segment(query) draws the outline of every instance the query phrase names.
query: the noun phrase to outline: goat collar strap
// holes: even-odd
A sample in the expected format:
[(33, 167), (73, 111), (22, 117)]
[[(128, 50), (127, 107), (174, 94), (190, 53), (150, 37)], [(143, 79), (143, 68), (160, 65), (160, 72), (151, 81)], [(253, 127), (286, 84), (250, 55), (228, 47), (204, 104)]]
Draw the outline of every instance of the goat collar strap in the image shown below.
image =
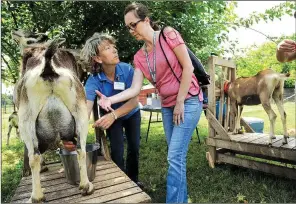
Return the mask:
[(228, 94), (230, 84), (232, 83), (230, 82), (225, 82), (224, 85), (224, 93)]

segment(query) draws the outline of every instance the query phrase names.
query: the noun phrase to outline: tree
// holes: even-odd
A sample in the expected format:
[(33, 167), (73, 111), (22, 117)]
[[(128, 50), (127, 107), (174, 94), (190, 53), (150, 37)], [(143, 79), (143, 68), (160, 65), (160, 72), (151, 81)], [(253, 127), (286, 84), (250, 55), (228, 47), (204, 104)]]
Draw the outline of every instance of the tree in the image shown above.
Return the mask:
[[(87, 38), (91, 36), (94, 32), (109, 32), (119, 41), (118, 45), (119, 53), (122, 61), (128, 62), (132, 62), (134, 53), (140, 48), (141, 43), (133, 39), (125, 28), (123, 18), (124, 7), (131, 2), (127, 1), (24, 1), (2, 1), (2, 34), (1, 38), (2, 42), (2, 63), (1, 71), (3, 80), (9, 83), (15, 83), (19, 75), (18, 71), (20, 54), (17, 45), (12, 42), (10, 33), (14, 29), (21, 29), (37, 32), (47, 33), (50, 38), (57, 37), (62, 37), (67, 39), (65, 46), (72, 49), (81, 48)], [(291, 14), (291, 9), (294, 5), (293, 2), (286, 2), (278, 6), (264, 14), (252, 14), (250, 18), (240, 20), (234, 12), (236, 2), (216, 1), (146, 1), (142, 2), (149, 7), (154, 21), (159, 21), (160, 25), (170, 25), (176, 28), (182, 35), (188, 46), (189, 46), (205, 64), (211, 52), (219, 54), (223, 54), (224, 50), (218, 46), (222, 42), (228, 40), (227, 35), (229, 29), (233, 27), (244, 26), (249, 26), (262, 18), (265, 20), (278, 18), (287, 13)]]
[(285, 81), (285, 87), (294, 87), (295, 78), (296, 74), (295, 69), (295, 62), (283, 63), (278, 62), (276, 58), (276, 47), (278, 43), (284, 39), (295, 39), (296, 35), (295, 34), (291, 36), (282, 36), (274, 42), (268, 42), (263, 44), (257, 48), (253, 46), (249, 48), (243, 56), (236, 56), (235, 59), (237, 66), (237, 74), (239, 77), (246, 76), (252, 76), (258, 73), (258, 72), (267, 68), (271, 68), (278, 72), (285, 73), (289, 72), (291, 75), (290, 79)]

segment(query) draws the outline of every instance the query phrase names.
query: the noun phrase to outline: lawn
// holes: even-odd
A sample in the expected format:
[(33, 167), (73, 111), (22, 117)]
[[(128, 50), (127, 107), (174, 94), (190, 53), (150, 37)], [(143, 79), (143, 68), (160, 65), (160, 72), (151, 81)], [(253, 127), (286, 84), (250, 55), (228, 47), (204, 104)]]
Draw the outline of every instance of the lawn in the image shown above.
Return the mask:
[[(195, 132), (189, 148), (187, 163), (188, 192), (190, 201), (195, 203), (206, 202), (229, 202), (233, 203), (242, 202), (256, 202), (281, 203), (296, 202), (296, 184), (295, 180), (290, 180), (252, 170), (231, 166), (233, 165), (219, 165), (213, 169), (209, 168), (208, 163), (205, 157), (207, 147), (204, 143), (208, 130), (208, 126), (206, 118), (202, 115), (199, 125), (199, 133), (203, 144), (199, 145)], [(147, 113), (143, 117), (141, 130), (140, 165), (140, 173), (139, 178), (145, 185), (145, 191), (152, 197), (152, 202), (161, 203), (165, 202), (166, 186), (167, 160), (166, 162), (167, 149), (162, 123), (155, 123), (151, 124), (148, 141), (147, 143), (145, 142), (147, 127)], [(2, 114), (2, 152), (2, 177), (1, 202), (9, 202), (21, 178), (21, 171), (23, 163), (23, 145), (15, 135), (15, 131), (13, 130), (9, 148), (6, 145), (7, 121), (9, 114)], [(243, 116), (264, 118), (264, 132), (269, 132), (269, 126), (268, 117), (261, 106), (245, 107)], [(287, 122), (289, 128), (295, 128), (295, 103), (289, 102), (284, 104), (288, 117)], [(275, 134), (282, 134), (282, 128), (280, 116), (277, 117)], [(93, 142), (93, 128), (90, 129), (88, 142)], [(47, 158), (54, 159), (49, 156)]]

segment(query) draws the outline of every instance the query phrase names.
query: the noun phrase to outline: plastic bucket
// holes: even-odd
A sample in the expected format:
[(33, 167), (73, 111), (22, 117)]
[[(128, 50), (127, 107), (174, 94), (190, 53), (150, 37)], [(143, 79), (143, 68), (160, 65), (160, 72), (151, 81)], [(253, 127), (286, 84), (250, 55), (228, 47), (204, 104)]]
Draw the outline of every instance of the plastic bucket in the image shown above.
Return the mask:
[[(80, 174), (79, 167), (77, 159), (77, 151), (74, 151), (70, 152), (64, 149), (60, 149), (59, 152), (60, 157), (64, 167), (64, 173), (68, 183), (74, 185), (75, 185), (79, 184), (80, 180)], [(87, 173), (89, 181), (93, 181), (95, 177), (97, 160), (98, 154), (99, 145), (97, 144), (87, 144), (86, 147), (86, 165)]]

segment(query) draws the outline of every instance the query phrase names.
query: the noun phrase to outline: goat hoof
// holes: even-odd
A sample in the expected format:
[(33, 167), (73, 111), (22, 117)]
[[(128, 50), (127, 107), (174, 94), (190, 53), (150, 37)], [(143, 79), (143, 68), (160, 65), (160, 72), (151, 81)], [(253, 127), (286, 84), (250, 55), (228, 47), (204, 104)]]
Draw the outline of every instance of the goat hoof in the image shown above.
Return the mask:
[(90, 181), (89, 183), (84, 186), (84, 187), (80, 185), (79, 189), (82, 189), (82, 194), (83, 196), (92, 194), (94, 191), (94, 187), (92, 183)]
[(45, 201), (46, 200), (44, 194), (43, 196), (39, 198), (35, 198), (31, 196), (31, 198), (26, 202), (29, 203), (40, 203)]

